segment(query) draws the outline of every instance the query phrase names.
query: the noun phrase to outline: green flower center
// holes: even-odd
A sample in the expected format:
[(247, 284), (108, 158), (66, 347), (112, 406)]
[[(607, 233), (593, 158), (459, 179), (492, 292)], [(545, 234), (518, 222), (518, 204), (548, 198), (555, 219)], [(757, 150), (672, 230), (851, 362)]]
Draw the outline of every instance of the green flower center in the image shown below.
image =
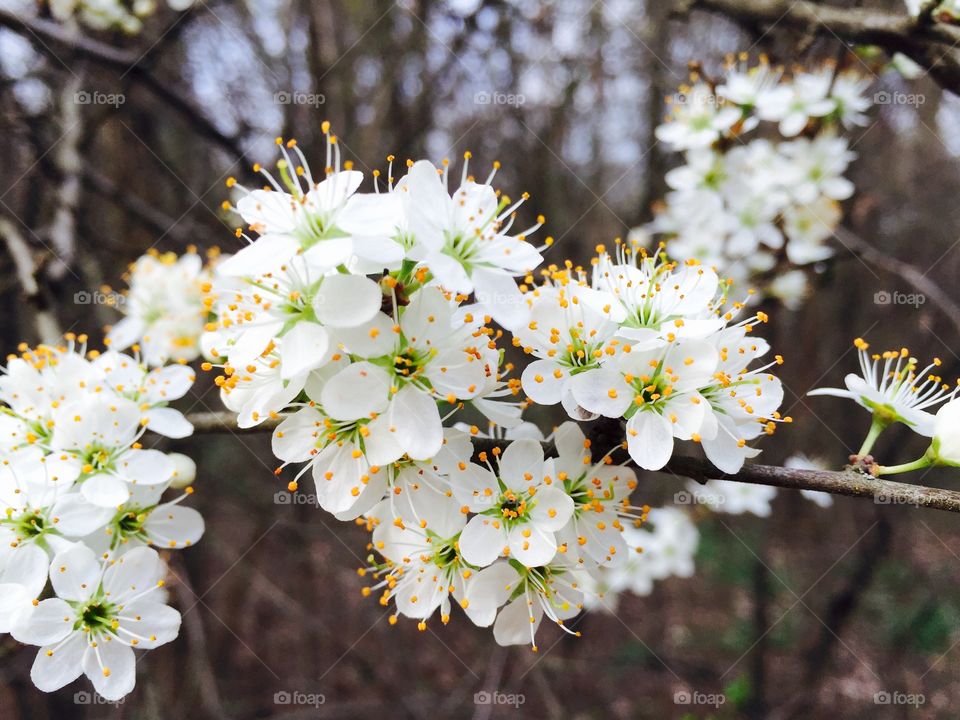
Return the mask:
[(99, 596), (85, 604), (80, 603), (75, 606), (78, 611), (78, 620), (75, 629), (80, 629), (88, 633), (97, 633), (115, 630), (117, 623), (118, 607)]

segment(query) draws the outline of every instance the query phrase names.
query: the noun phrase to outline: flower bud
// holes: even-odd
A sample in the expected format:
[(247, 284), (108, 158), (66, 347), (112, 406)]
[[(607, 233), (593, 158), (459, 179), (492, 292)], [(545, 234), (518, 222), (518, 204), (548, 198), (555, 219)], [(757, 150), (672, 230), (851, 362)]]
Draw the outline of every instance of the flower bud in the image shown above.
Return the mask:
[(170, 486), (173, 488), (184, 488), (192, 484), (196, 477), (196, 463), (189, 456), (179, 453), (169, 453), (168, 457), (174, 462), (175, 470)]
[(950, 465), (960, 465), (960, 398), (943, 405), (938, 412), (934, 421), (934, 435), (931, 450), (937, 464)]

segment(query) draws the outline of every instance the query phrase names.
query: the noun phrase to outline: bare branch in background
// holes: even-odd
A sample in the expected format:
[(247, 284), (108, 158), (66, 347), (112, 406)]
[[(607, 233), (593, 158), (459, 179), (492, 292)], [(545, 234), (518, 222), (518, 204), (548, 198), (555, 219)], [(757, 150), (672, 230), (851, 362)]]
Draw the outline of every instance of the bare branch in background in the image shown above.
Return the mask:
[(53, 216), (46, 232), (55, 255), (47, 265), (49, 276), (55, 280), (61, 280), (68, 272), (76, 253), (76, 212), (79, 205), (81, 189), (80, 174), (83, 165), (79, 148), (80, 140), (83, 134), (83, 124), (79, 105), (76, 101), (76, 94), (82, 90), (84, 74), (77, 72), (65, 81), (58, 102), (62, 132), (53, 154), (55, 164), (60, 176), (60, 182), (54, 197), (55, 205)]
[[(690, 457), (674, 456), (661, 472), (703, 482), (714, 479), (770, 486), (788, 489), (821, 491), (842, 496), (869, 498), (880, 504), (901, 505), (932, 508), (960, 514), (960, 492), (937, 488), (900, 483), (872, 477), (852, 469), (839, 471), (793, 469), (776, 466), (747, 464), (737, 474), (726, 475), (707, 461)], [(246, 433), (271, 432), (283, 418), (270, 419), (252, 428), (242, 429), (237, 428), (234, 414), (228, 411), (192, 413), (186, 417), (194, 425), (195, 433)], [(475, 437), (474, 444), (477, 451), (489, 450), (504, 443)], [(603, 421), (596, 421), (601, 433), (610, 436), (613, 428)]]
[(893, 275), (899, 276), (938, 308), (960, 335), (960, 306), (935, 282), (925, 273), (911, 265), (875, 248), (856, 234), (840, 226), (834, 233), (839, 243), (869, 264)]
[(35, 45), (38, 50), (62, 62), (47, 43), (63, 48), (102, 65), (134, 78), (168, 107), (181, 115), (198, 134), (213, 141), (236, 158), (242, 158), (244, 154), (238, 139), (227, 135), (217, 129), (194, 102), (173, 90), (169, 83), (158, 79), (142, 62), (142, 57), (134, 53), (129, 53), (89, 38), (73, 35), (54, 22), (23, 18), (10, 11), (0, 10), (0, 27), (7, 27), (21, 34)]
[(139, 221), (156, 235), (171, 238), (178, 243), (185, 245), (196, 239), (197, 235), (193, 228), (187, 224), (187, 218), (175, 219), (164, 213), (135, 194), (121, 188), (107, 176), (88, 166), (82, 169), (83, 180), (89, 189), (114, 203)]
[(33, 306), (35, 314), (34, 321), (38, 337), (44, 343), (56, 343), (62, 335), (59, 325), (42, 292), (37, 279), (38, 265), (34, 252), (22, 235), (14, 222), (5, 217), (0, 217), (0, 234), (13, 261), (18, 281), (28, 303)]
[(932, 21), (929, 17), (914, 18), (906, 14), (869, 9), (823, 5), (805, 0), (679, 0), (674, 7), (674, 17), (685, 18), (692, 10), (699, 9), (728, 16), (738, 23), (769, 30), (779, 26), (855, 44), (877, 45), (892, 53), (902, 53), (926, 69), (941, 86), (960, 94), (960, 57), (954, 49), (960, 41), (960, 28)]

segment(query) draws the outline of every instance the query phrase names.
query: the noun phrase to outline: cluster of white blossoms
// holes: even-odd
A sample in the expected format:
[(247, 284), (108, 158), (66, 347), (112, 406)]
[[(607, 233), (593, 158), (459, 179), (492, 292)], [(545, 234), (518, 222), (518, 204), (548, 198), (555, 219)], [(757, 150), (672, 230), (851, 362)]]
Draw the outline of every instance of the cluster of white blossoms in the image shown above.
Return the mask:
[[(125, 317), (110, 329), (107, 337), (113, 349), (123, 350), (135, 344), (139, 346), (140, 359), (149, 366), (159, 367), (171, 362), (193, 361), (200, 356), (200, 337), (204, 330), (209, 315), (203, 301), (203, 288), (210, 278), (210, 271), (193, 248), (179, 258), (173, 253), (159, 253), (153, 249), (130, 265), (127, 278), (129, 289), (116, 304)], [(212, 260), (218, 256), (215, 252), (210, 254)]]
[[(174, 439), (192, 434), (193, 426), (168, 403), (184, 396), (194, 381), (193, 370), (180, 364), (151, 370), (134, 357), (113, 351), (86, 351), (86, 337), (69, 334), (63, 346), (21, 347), (19, 354), (9, 356), (0, 379), (0, 537), (0, 632), (7, 632), (22, 643), (41, 646), (30, 675), (38, 689), (53, 692), (85, 674), (102, 697), (117, 701), (133, 689), (135, 678), (134, 649), (153, 649), (177, 636), (180, 614), (165, 605), (164, 565), (155, 548), (185, 549), (199, 540), (205, 528), (200, 514), (180, 503), (191, 494), (196, 467), (188, 457), (145, 448), (141, 441), (146, 430)], [(177, 497), (163, 499), (169, 488), (184, 489)]]
[[(316, 178), (295, 141), (276, 141), (281, 155), (272, 173), (257, 165), (266, 186), (252, 190), (228, 179), (243, 226), (236, 231), (243, 249), (217, 263), (203, 289), (210, 320), (201, 339), (206, 370), (218, 369), (216, 383), (242, 428), (270, 422), (274, 455), (293, 472), (288, 491), (310, 490), (318, 506), (342, 520), (357, 522), (372, 531), (368, 566), (361, 569), (382, 601), (424, 628), (432, 616), (448, 622), (454, 601), (476, 625), (491, 627), (500, 644), (532, 643), (543, 616), (560, 625), (580, 613), (608, 570), (623, 569), (645, 535), (629, 534), (643, 523), (649, 508), (630, 504), (636, 473), (606, 456), (593, 457), (589, 442), (575, 422), (564, 423), (547, 439), (520, 415), (530, 403), (561, 404), (575, 421), (605, 416), (627, 420), (625, 447), (640, 467), (659, 470), (671, 457), (676, 439), (700, 441), (714, 463), (731, 473), (758, 452), (746, 443), (776, 428), (783, 389), (769, 370), (779, 359), (757, 365), (769, 346), (752, 334), (763, 313), (740, 319), (744, 304), (727, 301), (728, 283), (696, 261), (680, 265), (619, 243), (615, 259), (601, 250), (590, 276), (570, 263), (536, 272), (543, 256), (527, 239), (545, 220), (541, 217), (521, 232), (513, 229), (525, 194), (515, 203), (492, 185), (498, 163), (483, 181), (469, 174), (469, 152), (455, 186), (448, 162), (407, 161), (403, 177), (373, 173), (372, 192), (361, 191), (364, 176), (340, 158), (340, 145), (325, 122), (326, 157), (322, 176)], [(535, 358), (517, 379), (499, 342), (508, 331), (515, 347)], [(490, 426), (490, 435), (458, 420), (463, 416)], [(676, 575), (665, 560), (652, 577)], [(544, 441), (552, 442), (557, 456), (545, 456)]]
[(833, 252), (825, 243), (833, 234), (842, 216), (840, 203), (851, 196), (855, 187), (844, 175), (854, 155), (840, 131), (865, 124), (870, 101), (862, 95), (871, 81), (849, 71), (839, 73), (832, 63), (812, 72), (798, 70), (789, 75), (763, 60), (751, 67), (743, 56), (739, 62), (729, 61), (724, 76), (714, 81), (695, 74), (692, 83), (670, 99), (671, 112), (667, 122), (656, 129), (656, 137), (668, 147), (684, 153), (685, 163), (665, 175), (670, 191), (656, 209), (656, 219), (636, 234), (667, 240), (671, 255), (687, 258), (697, 258), (740, 280), (751, 278), (769, 294), (779, 297), (789, 306), (797, 306), (806, 292), (805, 274), (798, 268), (829, 258)]
[(599, 247), (590, 283), (583, 272), (552, 268), (545, 271), (546, 283), (526, 292), (530, 315), (527, 324), (515, 330), (514, 344), (537, 358), (522, 371), (522, 389), (534, 402), (547, 405), (561, 403), (573, 419), (590, 420), (600, 416), (626, 420), (626, 447), (635, 464), (650, 471), (662, 469), (673, 454), (676, 440), (699, 442), (710, 461), (726, 473), (738, 472), (745, 460), (759, 453), (747, 443), (764, 433), (772, 434), (779, 422), (791, 422), (777, 411), (784, 397), (780, 381), (768, 371), (783, 360), (780, 356), (753, 368), (749, 366), (769, 352), (768, 343), (752, 334), (755, 324), (768, 321), (762, 311), (739, 320), (745, 304), (728, 300), (728, 281), (721, 281), (715, 270), (692, 260), (682, 264), (668, 260), (662, 251), (650, 256), (644, 248), (618, 243), (615, 258)]
[[(103, 31), (117, 29), (132, 35), (140, 32), (143, 27), (143, 20), (156, 11), (156, 0), (47, 0), (51, 15), (60, 22), (68, 23), (75, 19), (92, 30)], [(167, 0), (168, 6), (175, 11), (185, 11), (194, 4), (194, 0)]]

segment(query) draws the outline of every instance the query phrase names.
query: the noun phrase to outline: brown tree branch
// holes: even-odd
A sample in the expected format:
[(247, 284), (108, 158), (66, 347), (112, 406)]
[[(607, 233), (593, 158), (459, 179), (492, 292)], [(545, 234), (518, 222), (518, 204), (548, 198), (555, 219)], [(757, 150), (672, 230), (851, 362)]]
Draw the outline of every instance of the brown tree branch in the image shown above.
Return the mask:
[(848, 43), (877, 45), (892, 53), (902, 53), (924, 67), (939, 84), (955, 93), (960, 92), (960, 59), (953, 49), (960, 41), (960, 28), (937, 22), (928, 17), (915, 18), (906, 14), (867, 9), (824, 5), (808, 0), (676, 0), (673, 13), (675, 17), (685, 18), (695, 8), (727, 16), (739, 24), (763, 27), (768, 30), (778, 26), (792, 28), (812, 35), (838, 39)]
[(143, 56), (117, 49), (107, 44), (79, 35), (75, 35), (55, 22), (22, 17), (11, 11), (0, 10), (0, 27), (6, 27), (21, 34), (40, 51), (63, 63), (53, 48), (59, 48), (90, 60), (134, 79), (164, 104), (184, 118), (198, 134), (216, 143), (237, 159), (245, 156), (237, 138), (229, 136), (218, 130), (194, 102), (173, 90), (170, 84), (157, 78), (145, 64)]
[[(937, 509), (960, 514), (960, 492), (944, 489), (901, 483), (873, 477), (852, 469), (836, 471), (794, 469), (775, 466), (752, 464), (745, 465), (740, 472), (728, 476), (706, 461), (692, 457), (674, 456), (661, 472), (702, 482), (712, 479), (718, 479), (797, 490), (811, 490), (852, 497), (871, 498), (876, 504), (905, 505)], [(253, 428), (241, 429), (236, 428), (235, 415), (228, 411), (189, 414), (188, 419), (193, 423), (196, 434), (215, 433), (252, 433), (272, 431), (279, 423), (279, 419), (270, 419)], [(474, 444), (478, 450), (489, 450), (503, 442), (476, 438)], [(593, 425), (605, 432), (607, 423), (600, 421)]]

